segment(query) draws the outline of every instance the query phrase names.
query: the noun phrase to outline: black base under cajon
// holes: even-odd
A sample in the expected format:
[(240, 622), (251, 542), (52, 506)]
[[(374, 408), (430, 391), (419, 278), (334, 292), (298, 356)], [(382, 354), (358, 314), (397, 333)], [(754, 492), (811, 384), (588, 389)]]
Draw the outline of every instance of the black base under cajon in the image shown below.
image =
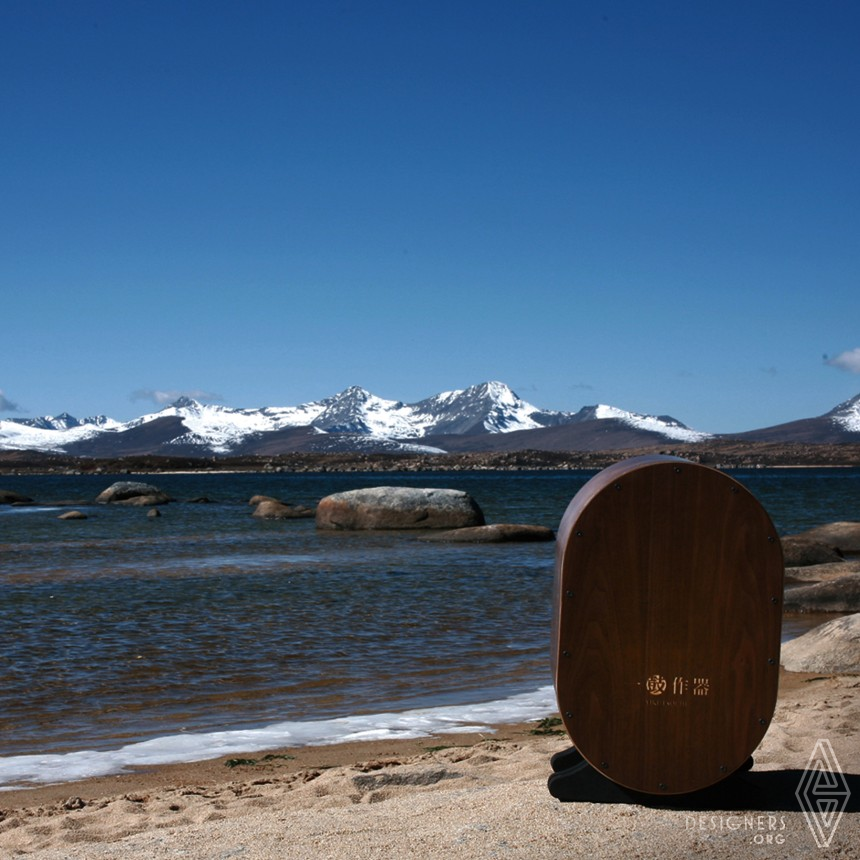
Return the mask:
[(548, 780), (548, 790), (552, 796), (563, 802), (580, 802), (625, 804), (692, 809), (753, 807), (762, 800), (759, 789), (741, 778), (753, 767), (753, 758), (749, 758), (741, 768), (717, 784), (697, 791), (679, 795), (656, 795), (629, 790), (612, 781), (589, 764), (574, 746), (554, 755), (551, 760), (552, 774)]

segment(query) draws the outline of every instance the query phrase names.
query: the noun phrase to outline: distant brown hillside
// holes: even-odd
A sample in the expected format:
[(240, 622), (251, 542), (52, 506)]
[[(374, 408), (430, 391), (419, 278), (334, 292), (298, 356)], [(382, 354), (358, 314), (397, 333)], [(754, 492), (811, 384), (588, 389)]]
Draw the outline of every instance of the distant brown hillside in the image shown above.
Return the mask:
[(640, 447), (602, 451), (545, 451), (527, 450), (430, 454), (297, 453), (272, 455), (190, 457), (186, 456), (125, 456), (105, 458), (70, 457), (61, 455), (24, 451), (0, 451), (0, 474), (79, 473), (119, 474), (176, 471), (220, 471), (224, 470), (304, 472), (325, 471), (393, 471), (598, 469), (632, 456), (648, 453), (671, 454), (708, 465), (727, 468), (783, 467), (796, 466), (860, 467), (860, 444), (792, 444), (730, 440), (709, 440), (705, 443)]

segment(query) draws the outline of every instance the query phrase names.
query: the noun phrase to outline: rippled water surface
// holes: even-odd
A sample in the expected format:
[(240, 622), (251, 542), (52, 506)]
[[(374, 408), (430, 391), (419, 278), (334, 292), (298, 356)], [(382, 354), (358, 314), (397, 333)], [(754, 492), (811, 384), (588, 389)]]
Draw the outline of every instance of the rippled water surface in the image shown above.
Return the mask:
[[(422, 541), (417, 533), (317, 533), (312, 520), (266, 522), (253, 518), (247, 499), (260, 492), (310, 506), (331, 492), (364, 486), (395, 485), (451, 487), (472, 493), (490, 522), (524, 522), (556, 528), (569, 501), (592, 472), (554, 473), (346, 474), (283, 475), (205, 474), (141, 476), (177, 498), (152, 520), (145, 509), (92, 505), (91, 500), (119, 476), (1, 477), (0, 486), (37, 498), (40, 506), (0, 508), (0, 754), (103, 747), (117, 742), (190, 730), (262, 725), (273, 720), (319, 718), (445, 703), (481, 701), (549, 684), (549, 634), (554, 544), (461, 545)], [(839, 519), (860, 519), (860, 470), (800, 470), (732, 472), (759, 497), (782, 534)], [(61, 522), (59, 502), (74, 501), (89, 519)]]

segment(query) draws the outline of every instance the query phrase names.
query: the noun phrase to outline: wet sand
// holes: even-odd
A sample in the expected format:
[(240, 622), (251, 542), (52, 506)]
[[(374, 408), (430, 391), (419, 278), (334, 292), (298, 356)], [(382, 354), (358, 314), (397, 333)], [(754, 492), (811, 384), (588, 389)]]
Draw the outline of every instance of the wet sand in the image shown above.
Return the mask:
[[(570, 744), (565, 736), (532, 734), (533, 725), (500, 726), (493, 735), (447, 735), (434, 739), (353, 743), (285, 750), (248, 755), (257, 762), (228, 767), (223, 759), (163, 767), (92, 780), (0, 793), (0, 856), (61, 860), (85, 858), (241, 858), (245, 860), (320, 858), (465, 858), (678, 857), (860, 856), (860, 676), (823, 677), (782, 672), (777, 712), (756, 755), (752, 775), (772, 786), (762, 809), (745, 809), (728, 794), (717, 809), (653, 808), (635, 803), (561, 803), (546, 791), (550, 757)], [(818, 847), (793, 792), (819, 739), (827, 738), (854, 793), (827, 849)]]

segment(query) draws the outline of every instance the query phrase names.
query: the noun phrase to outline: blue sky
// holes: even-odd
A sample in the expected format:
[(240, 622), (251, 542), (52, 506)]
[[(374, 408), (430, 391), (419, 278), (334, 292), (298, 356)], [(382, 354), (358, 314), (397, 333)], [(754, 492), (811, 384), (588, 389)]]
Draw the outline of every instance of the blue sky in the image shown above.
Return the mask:
[(0, 418), (68, 412), (127, 419), (154, 409), (165, 393), (185, 393), (233, 406), (289, 405), (319, 399), (357, 383), (383, 397), (408, 401), (497, 378), (540, 407), (573, 410), (594, 402), (675, 417), (696, 429), (728, 433), (820, 414), (860, 392), (860, 6), (854, 2), (346, 2), (5, 2), (0, 5), (0, 275), (4, 347), (0, 361)]

